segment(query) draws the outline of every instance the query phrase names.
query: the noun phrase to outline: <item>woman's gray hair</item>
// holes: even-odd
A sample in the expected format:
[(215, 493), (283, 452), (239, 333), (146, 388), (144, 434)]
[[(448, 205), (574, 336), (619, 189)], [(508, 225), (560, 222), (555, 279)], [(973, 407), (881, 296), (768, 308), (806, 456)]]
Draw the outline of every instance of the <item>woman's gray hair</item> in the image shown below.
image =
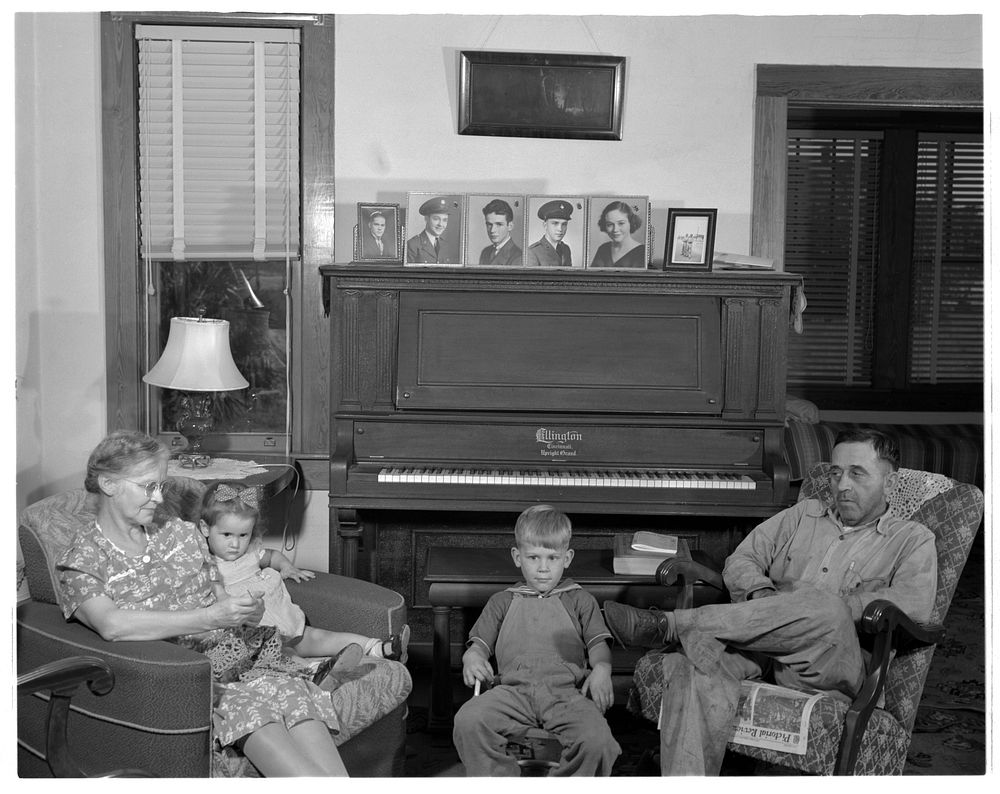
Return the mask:
[(161, 442), (139, 431), (119, 430), (110, 434), (100, 441), (89, 456), (84, 483), (85, 489), (91, 493), (101, 493), (98, 481), (99, 476), (118, 477), (151, 460), (158, 459), (166, 459), (169, 455), (169, 451)]

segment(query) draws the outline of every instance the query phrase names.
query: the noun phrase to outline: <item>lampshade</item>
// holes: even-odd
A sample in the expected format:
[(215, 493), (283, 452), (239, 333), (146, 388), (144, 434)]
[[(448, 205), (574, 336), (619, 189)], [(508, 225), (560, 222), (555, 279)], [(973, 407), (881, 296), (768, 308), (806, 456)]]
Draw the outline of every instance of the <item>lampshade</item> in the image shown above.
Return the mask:
[(249, 383), (239, 371), (232, 357), (229, 340), (230, 323), (226, 320), (182, 317), (173, 317), (171, 321), (167, 344), (159, 360), (143, 378), (144, 382), (161, 387), (184, 391), (225, 391), (246, 388)]

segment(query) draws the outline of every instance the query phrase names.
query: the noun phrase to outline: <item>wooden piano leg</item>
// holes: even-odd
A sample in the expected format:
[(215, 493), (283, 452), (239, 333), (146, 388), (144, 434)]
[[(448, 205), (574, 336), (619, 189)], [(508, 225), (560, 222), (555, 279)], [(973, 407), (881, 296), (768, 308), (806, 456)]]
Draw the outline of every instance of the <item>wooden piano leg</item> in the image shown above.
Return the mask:
[(433, 664), (431, 686), (431, 698), (430, 715), (428, 729), (433, 733), (451, 732), (453, 712), (451, 672), (450, 624), (451, 607), (435, 605), (433, 609)]
[(331, 543), (336, 545), (330, 549), (331, 572), (357, 579), (357, 568), (359, 540), (362, 535), (363, 529), (356, 510), (346, 509), (334, 509), (336, 524), (336, 530), (335, 537), (331, 537)]

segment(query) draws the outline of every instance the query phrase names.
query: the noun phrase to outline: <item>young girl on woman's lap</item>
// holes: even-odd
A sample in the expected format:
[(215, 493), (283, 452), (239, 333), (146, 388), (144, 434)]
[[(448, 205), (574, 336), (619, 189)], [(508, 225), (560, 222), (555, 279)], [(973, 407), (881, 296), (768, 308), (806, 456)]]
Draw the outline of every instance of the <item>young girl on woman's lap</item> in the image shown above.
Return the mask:
[(257, 490), (253, 487), (243, 487), (240, 483), (222, 482), (208, 487), (202, 499), (199, 526), (215, 559), (225, 591), (231, 596), (249, 594), (263, 597), (265, 610), (259, 625), (273, 625), (277, 627), (289, 651), (301, 657), (330, 656), (317, 672), (316, 682), (321, 683), (332, 669), (340, 671), (354, 667), (363, 655), (392, 659), (405, 663), (410, 630), (406, 625), (400, 634), (384, 640), (347, 632), (336, 632), (305, 625), (305, 614), (291, 599), (283, 580), (306, 581), (315, 577), (314, 572), (297, 568), (290, 560), (278, 551), (265, 548), (259, 536), (255, 534), (259, 517)]

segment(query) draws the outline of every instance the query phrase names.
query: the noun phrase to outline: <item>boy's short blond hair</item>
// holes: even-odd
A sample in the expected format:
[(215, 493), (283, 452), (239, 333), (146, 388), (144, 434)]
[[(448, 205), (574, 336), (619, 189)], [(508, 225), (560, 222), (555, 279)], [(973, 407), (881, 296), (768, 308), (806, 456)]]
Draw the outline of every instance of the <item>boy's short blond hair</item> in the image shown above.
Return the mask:
[(515, 525), (515, 539), (518, 547), (533, 545), (559, 550), (568, 549), (572, 535), (572, 527), (570, 519), (563, 513), (550, 505), (539, 504), (528, 508), (519, 515)]

